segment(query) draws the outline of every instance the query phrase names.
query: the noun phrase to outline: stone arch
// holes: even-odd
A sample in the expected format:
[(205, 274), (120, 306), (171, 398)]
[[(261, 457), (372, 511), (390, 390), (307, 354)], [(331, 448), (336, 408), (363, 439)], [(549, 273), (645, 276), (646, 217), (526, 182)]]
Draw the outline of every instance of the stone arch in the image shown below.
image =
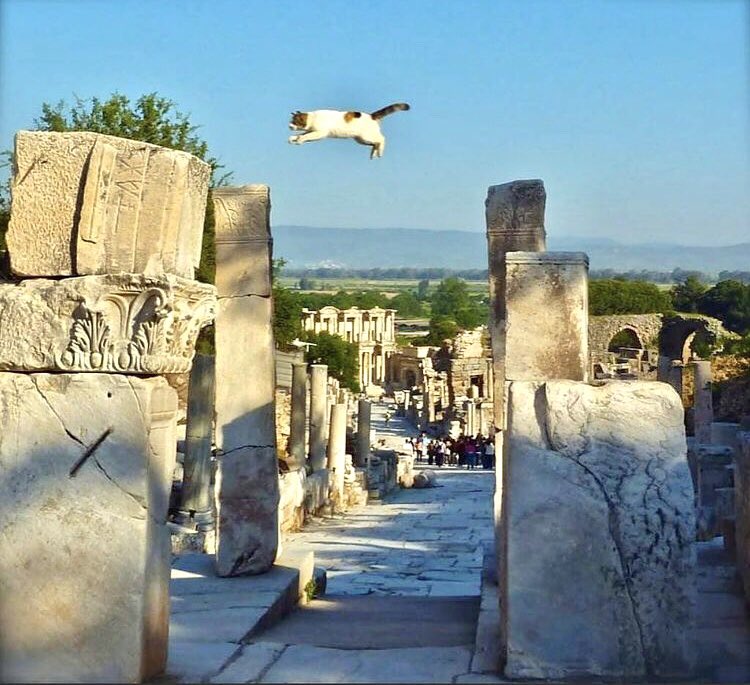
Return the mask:
[(608, 352), (614, 352), (623, 347), (628, 347), (632, 348), (645, 349), (645, 346), (637, 329), (631, 326), (625, 326), (613, 334), (610, 339), (607, 348)]

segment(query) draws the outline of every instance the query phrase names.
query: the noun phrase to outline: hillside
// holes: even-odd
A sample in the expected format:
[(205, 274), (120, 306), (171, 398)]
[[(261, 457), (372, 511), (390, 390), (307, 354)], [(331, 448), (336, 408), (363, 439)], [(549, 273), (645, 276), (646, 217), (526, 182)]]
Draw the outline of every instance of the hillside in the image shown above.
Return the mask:
[[(426, 230), (393, 228), (383, 229), (349, 229), (294, 226), (273, 226), (274, 254), (287, 260), (290, 268), (317, 267), (322, 266), (355, 268), (404, 267), (486, 268), (486, 239), (483, 232)], [(662, 243), (626, 245), (607, 238), (549, 236), (548, 250), (583, 251), (589, 255), (592, 269), (651, 269), (669, 271), (675, 268), (694, 269), (714, 274), (723, 270), (743, 270), (750, 266), (750, 242), (728, 246), (702, 247)]]

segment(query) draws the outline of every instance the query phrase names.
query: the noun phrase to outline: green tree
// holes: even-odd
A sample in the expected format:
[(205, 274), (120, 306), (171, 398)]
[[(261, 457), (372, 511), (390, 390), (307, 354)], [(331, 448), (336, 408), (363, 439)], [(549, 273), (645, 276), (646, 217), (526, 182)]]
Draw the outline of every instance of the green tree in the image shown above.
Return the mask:
[(309, 348), (305, 355), (307, 363), (319, 363), (327, 365), (329, 375), (339, 380), (342, 386), (356, 392), (360, 392), (359, 377), (359, 355), (357, 345), (337, 336), (332, 335), (326, 332), (314, 333), (309, 331), (304, 333), (302, 339), (315, 345)]
[(272, 321), (275, 344), (282, 349), (288, 348), (293, 340), (299, 337), (302, 331), (301, 319), (303, 304), (298, 293), (281, 285), (280, 276), (287, 261), (282, 258), (272, 259), (272, 267), (271, 271), (273, 299), (273, 316)]
[(396, 309), (399, 316), (403, 318), (416, 318), (424, 316), (424, 309), (420, 301), (412, 292), (407, 291), (398, 294), (389, 301), (388, 307), (392, 309)]
[(422, 343), (430, 345), (441, 346), (444, 340), (455, 337), (459, 330), (459, 326), (452, 318), (444, 316), (433, 316), (430, 320), (429, 334), (423, 338)]
[[(223, 166), (209, 153), (208, 144), (196, 134), (198, 126), (191, 123), (189, 116), (180, 112), (174, 102), (155, 93), (144, 94), (133, 103), (127, 96), (115, 93), (105, 100), (94, 97), (87, 99), (75, 98), (75, 104), (69, 107), (63, 100), (54, 105), (42, 103), (40, 116), (34, 123), (36, 130), (57, 132), (76, 131), (88, 131), (142, 141), (191, 153), (211, 165), (211, 187), (225, 184), (231, 174), (218, 175)], [(209, 198), (204, 226), (201, 262), (195, 277), (199, 280), (213, 283), (215, 274), (214, 220), (212, 203)], [(9, 213), (7, 190), (0, 197), (0, 250), (4, 245), (4, 239)]]
[(451, 319), (461, 328), (474, 328), (486, 322), (488, 313), (486, 306), (471, 297), (466, 282), (456, 277), (450, 277), (441, 281), (431, 298), (431, 313), (433, 317), (446, 317)]
[(589, 281), (589, 314), (596, 315), (654, 313), (666, 312), (672, 309), (672, 300), (669, 292), (661, 290), (654, 284), (641, 281), (631, 281), (612, 279)]
[(421, 279), (418, 284), (416, 295), (417, 299), (421, 301), (426, 301), (428, 298), (428, 294), (430, 283), (429, 279)]
[(672, 296), (674, 309), (679, 312), (694, 313), (698, 312), (699, 301), (701, 296), (705, 293), (708, 288), (701, 280), (694, 275), (689, 275), (681, 282), (674, 286), (672, 290)]
[(698, 312), (719, 318), (729, 330), (742, 334), (750, 333), (750, 286), (739, 281), (730, 279), (718, 283), (703, 294), (698, 300)]

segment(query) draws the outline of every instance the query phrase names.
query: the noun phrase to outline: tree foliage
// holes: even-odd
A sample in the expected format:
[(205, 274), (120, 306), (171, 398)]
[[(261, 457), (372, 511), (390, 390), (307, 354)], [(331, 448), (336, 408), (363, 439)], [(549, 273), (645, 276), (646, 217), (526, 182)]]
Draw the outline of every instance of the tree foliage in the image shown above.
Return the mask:
[(398, 294), (389, 301), (389, 308), (397, 310), (399, 316), (405, 318), (419, 318), (425, 316), (425, 311), (423, 305), (414, 293), (407, 291)]
[(691, 313), (696, 313), (698, 310), (698, 299), (705, 293), (708, 288), (697, 276), (690, 275), (672, 289), (672, 296), (674, 309), (680, 312)]
[(466, 282), (456, 277), (450, 277), (442, 280), (431, 297), (431, 314), (436, 320), (446, 318), (453, 320), (459, 328), (470, 329), (486, 323), (488, 315), (488, 310), (485, 304), (471, 297)]
[(669, 292), (660, 289), (654, 284), (641, 281), (606, 280), (589, 281), (589, 315), (598, 315), (657, 313), (663, 313), (672, 309), (672, 300)]
[(721, 320), (726, 328), (734, 332), (742, 334), (750, 333), (750, 284), (745, 284), (737, 280), (729, 280), (720, 282), (700, 295), (697, 300), (697, 310), (701, 313), (715, 317)]
[(318, 334), (308, 331), (303, 334), (302, 339), (315, 345), (309, 348), (305, 355), (307, 363), (319, 363), (328, 365), (328, 374), (338, 380), (342, 386), (356, 392), (360, 392), (359, 377), (359, 359), (358, 348), (356, 344), (348, 342), (342, 338), (323, 331)]
[[(87, 99), (75, 98), (75, 104), (69, 107), (63, 100), (54, 105), (43, 103), (41, 107), (41, 115), (33, 122), (37, 130), (54, 132), (87, 131), (137, 140), (187, 152), (200, 158), (211, 166), (211, 187), (225, 184), (231, 174), (217, 175), (222, 166), (209, 152), (208, 144), (196, 134), (198, 126), (192, 123), (189, 117), (178, 110), (174, 102), (155, 93), (144, 94), (133, 103), (127, 96), (115, 93), (105, 100), (94, 97)], [(214, 220), (212, 203), (209, 196), (204, 227), (201, 261), (195, 277), (200, 281), (213, 283), (215, 274)], [(4, 248), (4, 238), (9, 218), (8, 188), (0, 196), (0, 250)]]
[(73, 131), (88, 131), (146, 142), (165, 147), (184, 151), (194, 155), (208, 163), (212, 169), (212, 185), (221, 185), (226, 178), (215, 178), (215, 174), (222, 166), (215, 157), (209, 155), (208, 144), (196, 135), (198, 125), (192, 124), (188, 116), (178, 110), (174, 102), (154, 92), (140, 96), (133, 104), (126, 95), (114, 93), (104, 100), (94, 97), (86, 100), (75, 96), (75, 105), (69, 106), (63, 100), (54, 105), (43, 103), (41, 116), (34, 122), (37, 130), (58, 132)]

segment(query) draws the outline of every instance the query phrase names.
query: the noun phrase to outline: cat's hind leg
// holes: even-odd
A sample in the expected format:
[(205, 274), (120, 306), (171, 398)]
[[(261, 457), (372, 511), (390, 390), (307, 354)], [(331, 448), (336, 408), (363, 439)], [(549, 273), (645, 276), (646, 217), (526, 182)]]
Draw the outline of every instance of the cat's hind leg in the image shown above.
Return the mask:
[(318, 131), (312, 131), (301, 135), (290, 136), (288, 140), (289, 144), (302, 144), (306, 142), (310, 142), (322, 139), (327, 137), (326, 133)]
[(384, 140), (377, 143), (372, 144), (370, 159), (377, 157), (382, 157), (385, 144)]

